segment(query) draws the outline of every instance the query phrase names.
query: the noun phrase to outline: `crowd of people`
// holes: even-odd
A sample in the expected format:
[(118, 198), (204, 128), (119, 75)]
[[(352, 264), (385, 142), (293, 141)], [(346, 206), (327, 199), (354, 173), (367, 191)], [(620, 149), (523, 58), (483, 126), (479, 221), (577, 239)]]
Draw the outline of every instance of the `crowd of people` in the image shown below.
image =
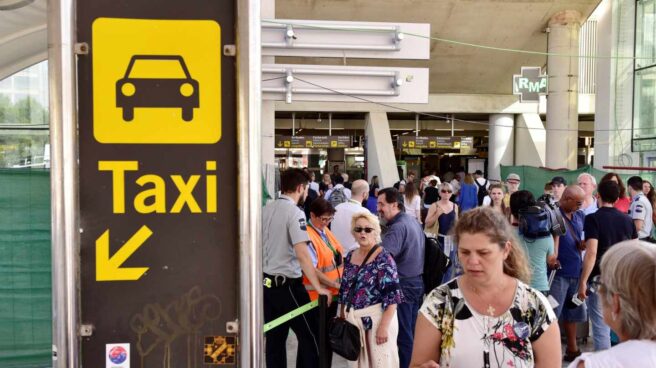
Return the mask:
[[(597, 185), (595, 177), (584, 172), (570, 186), (563, 176), (554, 176), (538, 199), (529, 191), (520, 189), (521, 177), (511, 172), (503, 183), (491, 183), (479, 170), (444, 182), (433, 172), (419, 179), (413, 171), (391, 187), (382, 188), (376, 175), (370, 182), (360, 179), (352, 181), (335, 166), (332, 174), (324, 174), (320, 183), (314, 182), (314, 174), (305, 169), (288, 169), (281, 174), (281, 195), (263, 209), (264, 316), (267, 323), (325, 294), (329, 300), (328, 318), (343, 318), (359, 329), (362, 347), (354, 367), (560, 367), (563, 360), (573, 363), (569, 367), (634, 366), (656, 366), (656, 247), (653, 235), (656, 193), (650, 183), (637, 176), (628, 179), (626, 187), (617, 173), (607, 173)], [(315, 308), (266, 332), (266, 367), (287, 367), (286, 342), (290, 327), (299, 339), (296, 367), (317, 367), (319, 360), (319, 316)], [(429, 238), (436, 238), (441, 250), (452, 259), (441, 286), (426, 291), (422, 277)], [(577, 329), (588, 322), (591, 326), (595, 353), (581, 353), (577, 340)], [(332, 351), (327, 347), (326, 365), (330, 366)], [(561, 335), (566, 344), (562, 352)]]

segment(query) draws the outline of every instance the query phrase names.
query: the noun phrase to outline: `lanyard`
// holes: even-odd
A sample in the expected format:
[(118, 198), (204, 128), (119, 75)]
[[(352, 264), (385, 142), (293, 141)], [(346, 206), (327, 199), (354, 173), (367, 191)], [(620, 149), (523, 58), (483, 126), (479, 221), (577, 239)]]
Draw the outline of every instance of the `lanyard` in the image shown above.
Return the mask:
[(315, 231), (316, 231), (328, 246), (333, 253), (334, 256), (336, 257), (338, 253), (337, 252), (328, 239), (328, 236), (324, 234), (323, 236), (321, 232), (312, 225), (311, 221), (307, 224)]

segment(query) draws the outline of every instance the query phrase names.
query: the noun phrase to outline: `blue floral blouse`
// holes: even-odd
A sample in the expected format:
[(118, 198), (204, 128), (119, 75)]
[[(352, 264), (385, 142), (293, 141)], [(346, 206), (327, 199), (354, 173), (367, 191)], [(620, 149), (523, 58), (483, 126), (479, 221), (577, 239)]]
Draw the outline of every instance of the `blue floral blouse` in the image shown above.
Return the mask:
[[(384, 249), (376, 257), (373, 262), (365, 264), (363, 269), (359, 272), (360, 266), (351, 263), (351, 258), (353, 251), (349, 252), (345, 260), (343, 276), (339, 293), (339, 303), (346, 306), (356, 309), (362, 309), (382, 302), (383, 310), (393, 304), (399, 304), (403, 302), (403, 295), (399, 283), (399, 279), (396, 264), (391, 254)], [(350, 300), (347, 300), (353, 281), (356, 276), (358, 277), (355, 287), (355, 291)]]

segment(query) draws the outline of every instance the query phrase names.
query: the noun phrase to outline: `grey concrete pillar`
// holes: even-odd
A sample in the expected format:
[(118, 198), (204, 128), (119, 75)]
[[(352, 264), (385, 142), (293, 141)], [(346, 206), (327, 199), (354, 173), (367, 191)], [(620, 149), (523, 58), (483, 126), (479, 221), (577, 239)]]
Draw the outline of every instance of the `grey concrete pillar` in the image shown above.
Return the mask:
[(546, 146), (546, 132), (542, 121), (539, 114), (535, 113), (525, 113), (516, 115), (515, 144), (515, 165), (523, 165), (539, 167), (545, 166)]
[(391, 187), (399, 180), (398, 172), (396, 168), (396, 159), (388, 120), (386, 112), (369, 112), (366, 116), (365, 129), (365, 133), (367, 140), (367, 152), (366, 156), (368, 179), (370, 180), (376, 174), (379, 178), (380, 188)]
[(500, 172), (500, 165), (514, 165), (514, 114), (491, 114), (489, 117), (489, 136), (488, 169), (487, 173), (490, 180), (502, 180)]
[[(275, 198), (275, 171), (274, 167), (275, 161), (275, 101), (263, 101), (261, 105), (261, 162), (263, 175), (269, 195)], [(262, 1), (260, 10), (262, 19), (275, 19), (275, 0)], [(271, 64), (275, 63), (275, 57), (269, 56), (262, 57), (262, 62)]]
[[(547, 102), (546, 166), (553, 169), (560, 168), (576, 169), (577, 165), (578, 130), (578, 69), (579, 35), (581, 15), (578, 11), (566, 10), (554, 14), (549, 22), (548, 49), (547, 72), (549, 76), (549, 88)], [(558, 55), (573, 55), (568, 57)]]

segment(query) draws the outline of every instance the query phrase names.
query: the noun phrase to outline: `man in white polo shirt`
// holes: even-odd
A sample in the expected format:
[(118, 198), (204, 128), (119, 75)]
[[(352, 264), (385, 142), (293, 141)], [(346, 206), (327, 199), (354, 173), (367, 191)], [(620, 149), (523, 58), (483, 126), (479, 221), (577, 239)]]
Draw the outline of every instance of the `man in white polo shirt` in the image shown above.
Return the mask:
[(351, 232), (351, 226), (352, 218), (355, 213), (369, 211), (361, 204), (367, 199), (369, 192), (369, 184), (364, 180), (360, 179), (353, 182), (351, 190), (351, 198), (347, 201), (336, 206), (336, 211), (331, 226), (331, 230), (344, 249), (345, 255), (351, 250), (359, 247)]
[(638, 235), (638, 239), (653, 242), (655, 242), (651, 236), (652, 226), (653, 228), (652, 213), (653, 209), (651, 204), (642, 191), (642, 185), (643, 181), (641, 177), (637, 176), (632, 176), (627, 182), (627, 187), (632, 200), (629, 211), (629, 216), (633, 219)]

